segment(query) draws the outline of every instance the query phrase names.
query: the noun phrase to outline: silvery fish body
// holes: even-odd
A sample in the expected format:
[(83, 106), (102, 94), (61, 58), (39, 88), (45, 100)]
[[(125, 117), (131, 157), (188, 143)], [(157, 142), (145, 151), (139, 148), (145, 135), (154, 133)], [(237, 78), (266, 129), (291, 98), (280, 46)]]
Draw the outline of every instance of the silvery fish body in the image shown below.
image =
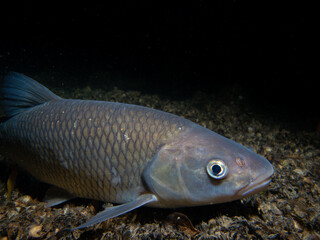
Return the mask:
[(172, 114), (141, 106), (119, 103), (99, 101), (62, 99), (37, 82), (21, 74), (11, 72), (4, 80), (1, 90), (2, 94), (2, 106), (8, 119), (0, 124), (0, 137), (2, 152), (19, 165), (40, 180), (56, 186), (75, 196), (123, 204), (104, 211), (78, 228), (84, 227), (124, 213), (143, 205), (159, 207), (179, 207), (205, 205), (235, 200), (264, 189), (269, 183), (274, 171), (272, 165), (265, 159), (239, 144), (183, 118)]

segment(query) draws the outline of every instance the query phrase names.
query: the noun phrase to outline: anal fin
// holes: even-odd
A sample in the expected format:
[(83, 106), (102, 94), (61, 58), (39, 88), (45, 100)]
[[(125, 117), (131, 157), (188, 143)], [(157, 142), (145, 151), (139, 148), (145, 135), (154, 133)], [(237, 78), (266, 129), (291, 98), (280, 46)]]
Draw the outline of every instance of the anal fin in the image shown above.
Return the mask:
[(128, 212), (146, 204), (157, 201), (157, 197), (155, 195), (151, 194), (144, 194), (140, 196), (135, 200), (121, 205), (107, 208), (96, 215), (90, 219), (90, 220), (83, 224), (75, 228), (74, 228), (70, 230), (74, 230), (84, 228), (104, 221), (108, 219), (113, 218)]

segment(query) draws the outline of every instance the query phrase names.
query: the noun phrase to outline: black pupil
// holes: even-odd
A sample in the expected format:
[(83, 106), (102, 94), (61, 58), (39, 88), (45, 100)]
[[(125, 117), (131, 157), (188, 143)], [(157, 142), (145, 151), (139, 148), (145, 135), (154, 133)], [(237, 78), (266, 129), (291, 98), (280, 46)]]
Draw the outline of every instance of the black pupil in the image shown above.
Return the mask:
[(221, 167), (218, 165), (213, 165), (212, 167), (212, 171), (214, 175), (218, 175), (221, 171)]

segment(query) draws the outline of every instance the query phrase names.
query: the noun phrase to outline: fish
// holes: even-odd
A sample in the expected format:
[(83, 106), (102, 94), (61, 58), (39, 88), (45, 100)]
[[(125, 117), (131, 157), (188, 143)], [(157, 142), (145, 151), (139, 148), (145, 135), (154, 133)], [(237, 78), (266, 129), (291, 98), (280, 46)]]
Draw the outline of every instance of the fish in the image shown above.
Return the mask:
[(1, 107), (6, 117), (0, 124), (0, 150), (3, 155), (41, 181), (51, 184), (67, 194), (53, 198), (49, 206), (53, 206), (74, 197), (93, 199), (118, 204), (107, 208), (73, 230), (87, 227), (131, 211), (142, 206), (164, 208), (190, 207), (228, 202), (246, 197), (266, 189), (274, 176), (274, 168), (268, 160), (242, 145), (184, 118), (173, 114), (142, 106), (115, 102), (61, 98), (35, 80), (16, 72), (9, 72), (4, 78), (0, 89), (1, 97)]

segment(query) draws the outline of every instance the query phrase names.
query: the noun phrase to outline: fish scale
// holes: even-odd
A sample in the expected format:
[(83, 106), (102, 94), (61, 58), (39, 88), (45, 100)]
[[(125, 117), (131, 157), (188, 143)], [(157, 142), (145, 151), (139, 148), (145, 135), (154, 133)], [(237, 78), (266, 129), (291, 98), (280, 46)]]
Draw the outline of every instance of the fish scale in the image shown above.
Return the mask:
[(73, 229), (83, 228), (123, 214), (144, 205), (155, 207), (186, 207), (228, 202), (256, 193), (266, 188), (271, 181), (274, 171), (272, 165), (267, 160), (245, 147), (212, 131), (190, 121), (172, 114), (136, 105), (88, 100), (62, 99), (34, 80), (18, 73), (12, 72), (5, 77), (0, 90), (2, 96), (1, 105), (7, 119), (0, 123), (0, 151), (40, 180), (64, 189), (62, 197), (52, 191), (46, 199), (48, 206), (53, 206), (76, 196), (122, 204), (104, 210), (85, 223)]
[(148, 108), (132, 105), (94, 101), (72, 100), (62, 100), (49, 102), (31, 109), (23, 114), (9, 120), (2, 125), (1, 130), (10, 138), (6, 140), (7, 144), (15, 141), (15, 147), (22, 150), (28, 158), (19, 163), (40, 180), (60, 187), (78, 196), (100, 200), (120, 203), (131, 200), (140, 194), (147, 191), (141, 179), (142, 171), (154, 155), (157, 148), (181, 132), (182, 126), (186, 125), (188, 121), (173, 115)]

